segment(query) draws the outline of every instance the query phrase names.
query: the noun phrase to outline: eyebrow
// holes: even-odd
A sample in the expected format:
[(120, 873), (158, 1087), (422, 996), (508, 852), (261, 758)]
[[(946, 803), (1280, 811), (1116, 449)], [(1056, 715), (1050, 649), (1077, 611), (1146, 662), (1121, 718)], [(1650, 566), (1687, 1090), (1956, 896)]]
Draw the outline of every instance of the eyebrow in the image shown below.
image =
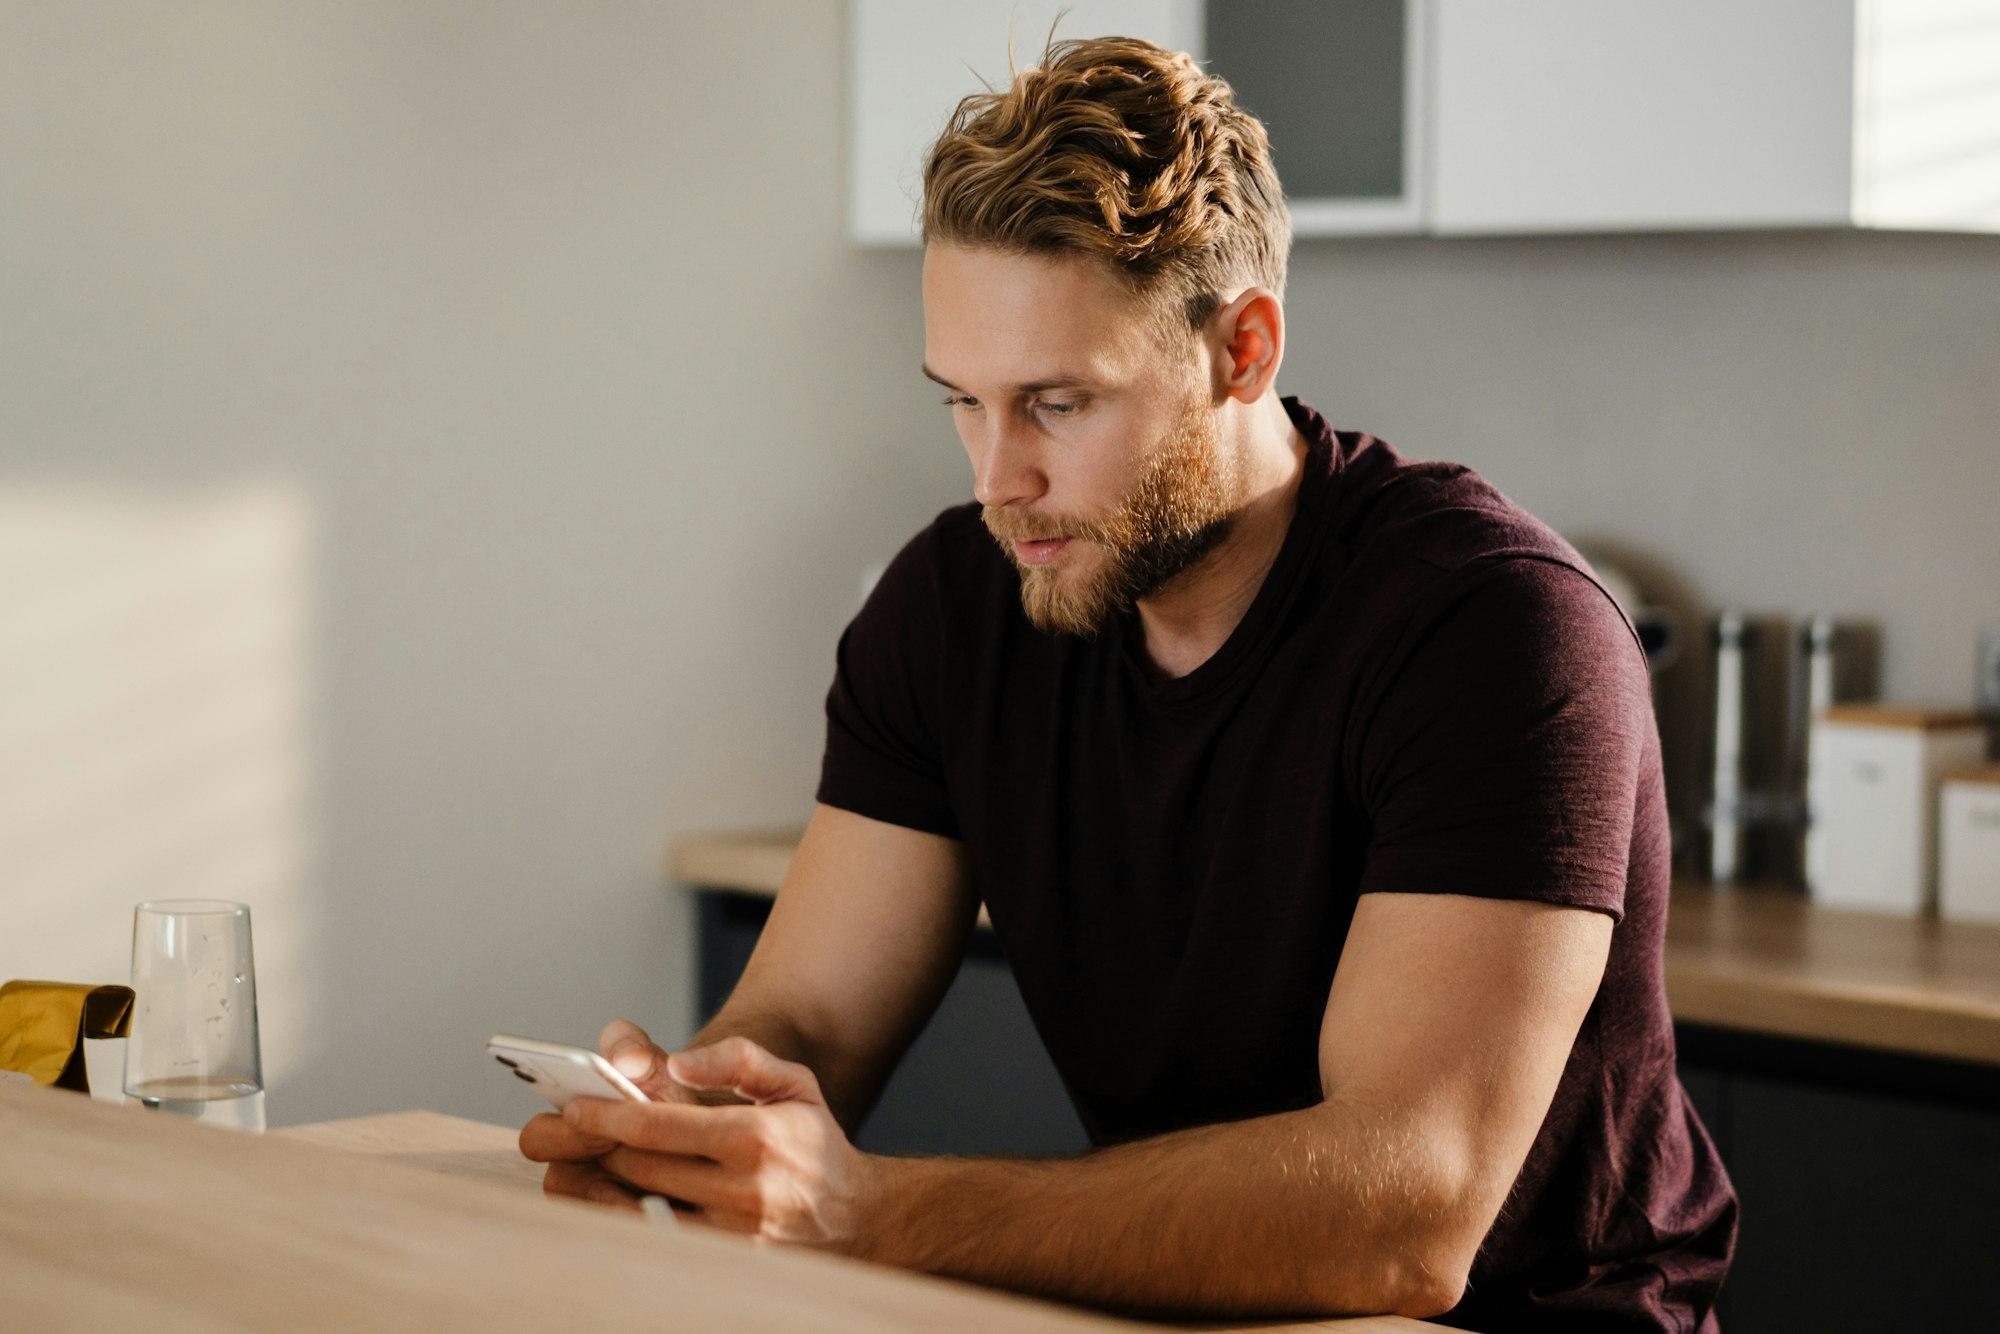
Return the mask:
[[(1017, 394), (1031, 394), (1050, 389), (1088, 387), (1094, 383), (1090, 380), (1075, 374), (1065, 374), (1017, 384), (1010, 388)], [(923, 376), (947, 388), (960, 392), (964, 392), (960, 387), (936, 373), (926, 363), (921, 366)]]

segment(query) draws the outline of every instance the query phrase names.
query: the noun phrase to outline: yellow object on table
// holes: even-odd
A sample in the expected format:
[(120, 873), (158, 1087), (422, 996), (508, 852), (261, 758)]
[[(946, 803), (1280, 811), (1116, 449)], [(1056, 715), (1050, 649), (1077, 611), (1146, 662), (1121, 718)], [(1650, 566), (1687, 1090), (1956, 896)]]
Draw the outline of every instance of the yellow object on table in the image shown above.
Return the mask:
[(0, 985), (0, 1070), (25, 1074), (36, 1083), (89, 1093), (84, 1040), (127, 1036), (135, 994), (130, 987), (16, 979)]

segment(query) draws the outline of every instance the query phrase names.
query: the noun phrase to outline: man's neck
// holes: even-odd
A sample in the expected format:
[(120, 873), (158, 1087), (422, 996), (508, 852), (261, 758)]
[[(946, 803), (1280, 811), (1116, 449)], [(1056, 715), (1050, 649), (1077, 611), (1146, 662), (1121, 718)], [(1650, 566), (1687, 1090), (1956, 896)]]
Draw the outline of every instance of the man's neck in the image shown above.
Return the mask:
[(1162, 677), (1179, 678), (1195, 670), (1222, 646), (1250, 608), (1282, 547), (1293, 516), (1308, 445), (1274, 393), (1263, 401), (1267, 410), (1251, 424), (1252, 435), (1244, 450), (1246, 498), (1226, 539), (1198, 563), (1137, 604), (1147, 655)]

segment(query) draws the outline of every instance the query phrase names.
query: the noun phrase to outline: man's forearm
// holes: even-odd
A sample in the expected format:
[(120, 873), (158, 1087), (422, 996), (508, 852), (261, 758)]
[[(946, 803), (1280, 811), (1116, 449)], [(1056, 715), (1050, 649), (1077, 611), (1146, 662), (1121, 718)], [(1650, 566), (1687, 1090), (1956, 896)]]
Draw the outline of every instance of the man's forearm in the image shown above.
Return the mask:
[(743, 1007), (725, 1005), (708, 1024), (691, 1037), (686, 1045), (688, 1049), (709, 1045), (729, 1037), (740, 1036), (751, 1040), (782, 1059), (812, 1066), (810, 1044), (795, 1024), (780, 1014)]
[(877, 1186), (862, 1206), (860, 1234), (852, 1249), (865, 1258), (1046, 1296), (1139, 1312), (1168, 1311), (1228, 1316), (1369, 1313), (1437, 1314), (1455, 1304), (1471, 1257), (1456, 1212), (1455, 1174), (1418, 1134), (1393, 1132), (1384, 1121), (1330, 1103), (1301, 1111), (1187, 1130), (1068, 1160), (880, 1158)]

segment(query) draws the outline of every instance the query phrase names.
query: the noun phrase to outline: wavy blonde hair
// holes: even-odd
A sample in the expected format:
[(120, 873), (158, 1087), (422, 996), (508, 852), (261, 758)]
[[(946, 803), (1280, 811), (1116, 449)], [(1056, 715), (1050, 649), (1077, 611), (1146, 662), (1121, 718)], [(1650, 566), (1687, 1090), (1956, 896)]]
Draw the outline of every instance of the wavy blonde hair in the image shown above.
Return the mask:
[(1132, 37), (1050, 41), (1037, 65), (1015, 71), (1007, 89), (973, 94), (961, 100), (923, 162), (922, 240), (1027, 253), (1077, 253), (1100, 258), (1148, 305), (1163, 339), (1186, 338), (1221, 306), (1221, 290), (1233, 284), (1258, 284), (1283, 297), (1292, 226), (1262, 123), (1236, 105), (1230, 85), (1202, 71), (1190, 57)]

